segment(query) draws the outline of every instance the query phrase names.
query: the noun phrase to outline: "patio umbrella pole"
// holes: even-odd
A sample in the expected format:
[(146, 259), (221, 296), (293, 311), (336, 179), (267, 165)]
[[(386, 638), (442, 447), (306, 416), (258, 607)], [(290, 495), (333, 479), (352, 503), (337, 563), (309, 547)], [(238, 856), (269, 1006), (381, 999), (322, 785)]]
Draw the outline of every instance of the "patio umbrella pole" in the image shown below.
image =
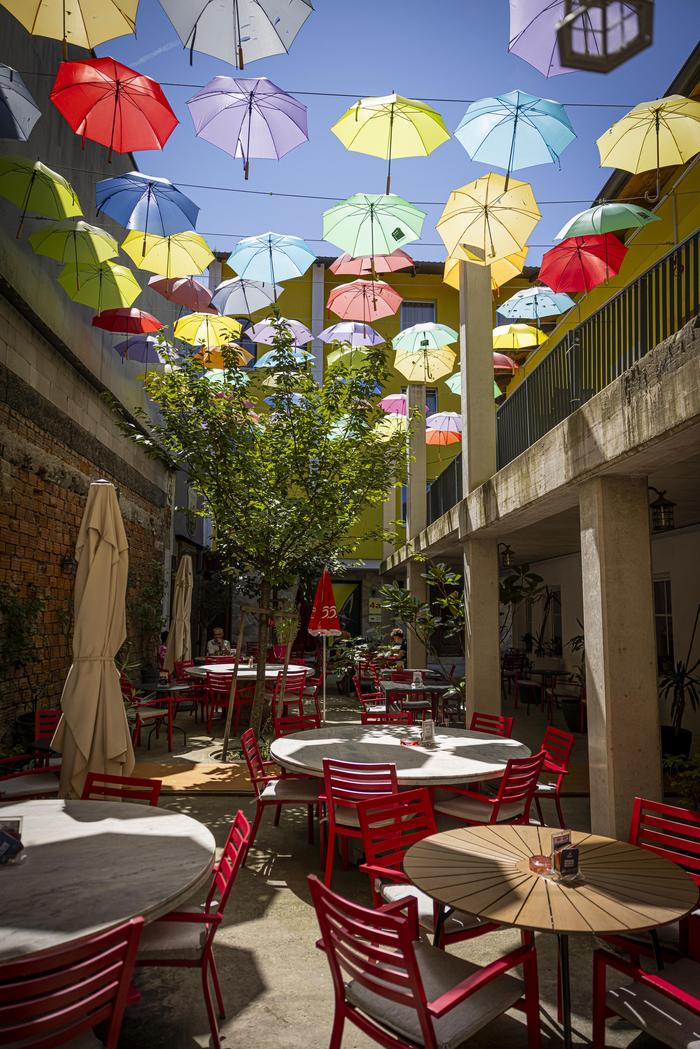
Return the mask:
[(323, 723), (326, 724), (326, 649), (327, 639), (324, 633), (322, 641), (322, 665), (323, 687)]
[(241, 659), (247, 610), (242, 607), (238, 636), (234, 669), (229, 696), (229, 702), (227, 710), (224, 735), (222, 747), (222, 761), (227, 760), (227, 755), (229, 743), (232, 716), (238, 677), (238, 671)]

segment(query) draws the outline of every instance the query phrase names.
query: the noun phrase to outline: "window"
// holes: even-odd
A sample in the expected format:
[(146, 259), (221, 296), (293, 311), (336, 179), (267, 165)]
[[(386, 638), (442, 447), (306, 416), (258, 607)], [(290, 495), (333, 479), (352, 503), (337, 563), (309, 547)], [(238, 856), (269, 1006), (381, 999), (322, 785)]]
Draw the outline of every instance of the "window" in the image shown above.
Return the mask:
[(429, 322), (434, 322), (436, 319), (436, 307), (435, 302), (429, 301), (409, 301), (405, 300), (401, 303), (400, 312), (400, 319), (401, 329), (407, 328), (420, 323)]
[[(427, 415), (435, 414), (438, 410), (438, 392), (437, 388), (426, 388), (426, 401)], [(402, 387), (400, 392), (405, 395), (408, 393), (407, 387)]]
[(674, 657), (672, 611), (671, 592), (671, 582), (669, 578), (654, 579), (654, 600), (656, 633), (657, 667), (660, 674), (673, 669)]

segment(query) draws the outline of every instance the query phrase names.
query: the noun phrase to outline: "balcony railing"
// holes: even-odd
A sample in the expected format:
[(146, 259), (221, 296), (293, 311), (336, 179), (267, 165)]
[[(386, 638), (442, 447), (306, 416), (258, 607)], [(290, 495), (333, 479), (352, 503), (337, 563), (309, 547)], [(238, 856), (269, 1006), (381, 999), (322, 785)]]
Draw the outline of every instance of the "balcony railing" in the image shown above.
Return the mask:
[[(696, 231), (574, 329), (566, 333), (497, 411), (497, 463), (500, 470), (589, 399), (602, 390), (665, 339), (680, 329), (699, 312), (700, 304), (700, 279), (699, 256), (700, 231)], [(431, 523), (462, 498), (461, 456), (457, 456), (433, 483), (429, 492), (428, 518)]]

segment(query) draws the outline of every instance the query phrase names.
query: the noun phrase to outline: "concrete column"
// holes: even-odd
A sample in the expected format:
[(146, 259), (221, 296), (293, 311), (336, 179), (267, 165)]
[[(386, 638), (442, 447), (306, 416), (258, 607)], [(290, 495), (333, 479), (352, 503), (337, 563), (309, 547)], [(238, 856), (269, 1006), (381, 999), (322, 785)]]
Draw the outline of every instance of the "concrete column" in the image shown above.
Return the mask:
[(626, 840), (629, 830), (632, 802), (635, 795), (658, 800), (662, 795), (654, 613), (647, 482), (646, 478), (610, 476), (592, 479), (580, 489), (580, 519), (588, 720), (588, 738), (592, 831)]
[[(395, 531), (395, 522), (397, 518), (396, 495), (397, 490), (395, 485), (392, 484), (385, 497), (382, 507), (382, 527), (385, 532)], [(395, 543), (384, 540), (382, 546), (382, 557), (384, 561), (393, 554), (395, 549)]]
[(427, 527), (427, 495), (426, 491), (427, 479), (426, 426), (426, 389), (424, 384), (408, 383), (407, 406), (409, 421), (409, 459), (407, 473), (407, 520), (406, 531), (407, 539), (414, 538)]
[[(427, 583), (422, 577), (426, 570), (425, 564), (409, 560), (407, 564), (407, 570), (406, 585), (409, 592), (419, 601), (428, 603), (428, 590)], [(410, 629), (407, 633), (407, 651), (408, 667), (421, 668), (425, 667), (428, 656), (425, 644), (416, 637)]]
[[(325, 289), (325, 266), (321, 263), (314, 263), (311, 270), (312, 283), (311, 320), (311, 329), (316, 334), (324, 329)], [(320, 386), (323, 382), (324, 366), (324, 343), (315, 337), (311, 344), (311, 351), (314, 357), (313, 368), (314, 378)]]
[(466, 712), (468, 724), (475, 709), (492, 713), (501, 713), (500, 655), (499, 642), (499, 568), (497, 546), (493, 540), (467, 539), (464, 545), (464, 582), (466, 611), (465, 628)]

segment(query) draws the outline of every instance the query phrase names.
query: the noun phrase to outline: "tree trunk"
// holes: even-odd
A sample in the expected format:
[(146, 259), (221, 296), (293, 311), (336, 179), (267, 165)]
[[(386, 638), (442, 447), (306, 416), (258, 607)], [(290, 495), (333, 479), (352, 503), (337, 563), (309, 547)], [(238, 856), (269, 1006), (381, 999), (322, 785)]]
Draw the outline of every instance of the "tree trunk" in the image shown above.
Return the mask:
[[(266, 703), (265, 696), (265, 679), (266, 661), (269, 633), (269, 614), (263, 614), (258, 617), (258, 648), (256, 688), (251, 712), (250, 723), (257, 737), (261, 736)], [(271, 588), (267, 582), (262, 580), (260, 594), (260, 607), (266, 609), (270, 607)]]

